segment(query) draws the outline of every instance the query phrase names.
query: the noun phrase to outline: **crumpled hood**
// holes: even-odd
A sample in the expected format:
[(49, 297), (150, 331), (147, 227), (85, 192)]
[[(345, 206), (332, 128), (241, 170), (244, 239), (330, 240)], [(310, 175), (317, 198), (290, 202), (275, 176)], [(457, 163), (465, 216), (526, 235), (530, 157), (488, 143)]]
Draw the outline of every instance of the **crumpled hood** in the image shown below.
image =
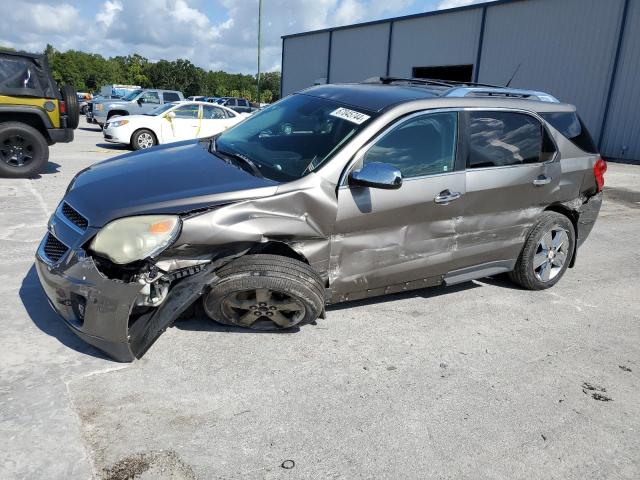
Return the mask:
[(87, 218), (91, 227), (100, 227), (117, 218), (134, 215), (157, 213), (181, 213), (235, 201), (245, 198), (256, 198), (275, 194), (279, 182), (257, 177), (233, 165), (228, 164), (208, 151), (209, 142), (201, 140), (188, 140), (124, 155), (96, 164), (79, 173), (65, 197), (65, 201)]

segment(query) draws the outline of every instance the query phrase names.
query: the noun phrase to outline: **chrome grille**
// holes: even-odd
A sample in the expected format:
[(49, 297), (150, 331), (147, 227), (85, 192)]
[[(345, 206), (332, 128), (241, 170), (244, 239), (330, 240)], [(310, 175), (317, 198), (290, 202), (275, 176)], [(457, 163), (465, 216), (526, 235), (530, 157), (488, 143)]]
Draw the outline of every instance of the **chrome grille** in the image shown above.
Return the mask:
[(46, 241), (44, 247), (44, 252), (48, 259), (53, 262), (57, 262), (67, 251), (68, 247), (61, 242), (55, 237), (48, 232)]
[(88, 226), (88, 220), (82, 215), (65, 202), (64, 201), (62, 208), (62, 214), (70, 221), (75, 225), (85, 231)]

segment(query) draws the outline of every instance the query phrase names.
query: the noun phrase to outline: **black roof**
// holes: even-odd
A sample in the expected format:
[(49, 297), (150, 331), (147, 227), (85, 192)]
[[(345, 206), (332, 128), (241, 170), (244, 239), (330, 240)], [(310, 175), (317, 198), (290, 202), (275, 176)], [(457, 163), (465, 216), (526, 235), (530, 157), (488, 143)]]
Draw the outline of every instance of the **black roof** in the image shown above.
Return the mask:
[(323, 98), (374, 112), (378, 112), (390, 106), (409, 101), (439, 97), (441, 93), (435, 88), (429, 88), (413, 85), (402, 85), (366, 84), (328, 84), (311, 87), (299, 92), (303, 94)]
[(28, 53), (28, 52), (8, 50), (0, 48), (0, 54), (16, 56), (29, 58), (37, 60), (41, 60), (44, 56), (44, 54), (40, 53)]

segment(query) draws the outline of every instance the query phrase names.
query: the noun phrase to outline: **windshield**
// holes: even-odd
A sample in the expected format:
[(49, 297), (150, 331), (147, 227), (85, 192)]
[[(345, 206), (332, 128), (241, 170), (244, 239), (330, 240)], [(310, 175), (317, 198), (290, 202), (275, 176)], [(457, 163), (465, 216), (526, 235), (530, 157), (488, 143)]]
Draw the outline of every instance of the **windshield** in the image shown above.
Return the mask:
[(216, 149), (221, 153), (243, 156), (252, 161), (265, 177), (280, 181), (289, 181), (297, 179), (317, 169), (366, 124), (373, 113), (366, 111), (353, 109), (336, 102), (303, 94), (297, 94), (288, 97), (260, 111), (218, 137), (216, 143)]
[(132, 100), (142, 92), (142, 90), (134, 90), (125, 96), (121, 98), (126, 101), (130, 101)]
[(164, 104), (159, 106), (153, 109), (146, 113), (144, 114), (147, 115), (152, 116), (156, 116), (161, 114), (176, 106), (176, 103), (166, 103)]

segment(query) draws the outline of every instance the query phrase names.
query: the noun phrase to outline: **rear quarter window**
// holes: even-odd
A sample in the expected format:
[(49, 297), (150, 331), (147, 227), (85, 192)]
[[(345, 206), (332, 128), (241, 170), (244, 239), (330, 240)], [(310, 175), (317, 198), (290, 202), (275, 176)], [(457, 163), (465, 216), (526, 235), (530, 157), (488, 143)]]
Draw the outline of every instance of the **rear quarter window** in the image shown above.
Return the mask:
[(543, 113), (541, 117), (579, 148), (588, 153), (594, 154), (598, 153), (597, 148), (589, 132), (577, 113), (573, 112), (558, 112), (554, 113)]

